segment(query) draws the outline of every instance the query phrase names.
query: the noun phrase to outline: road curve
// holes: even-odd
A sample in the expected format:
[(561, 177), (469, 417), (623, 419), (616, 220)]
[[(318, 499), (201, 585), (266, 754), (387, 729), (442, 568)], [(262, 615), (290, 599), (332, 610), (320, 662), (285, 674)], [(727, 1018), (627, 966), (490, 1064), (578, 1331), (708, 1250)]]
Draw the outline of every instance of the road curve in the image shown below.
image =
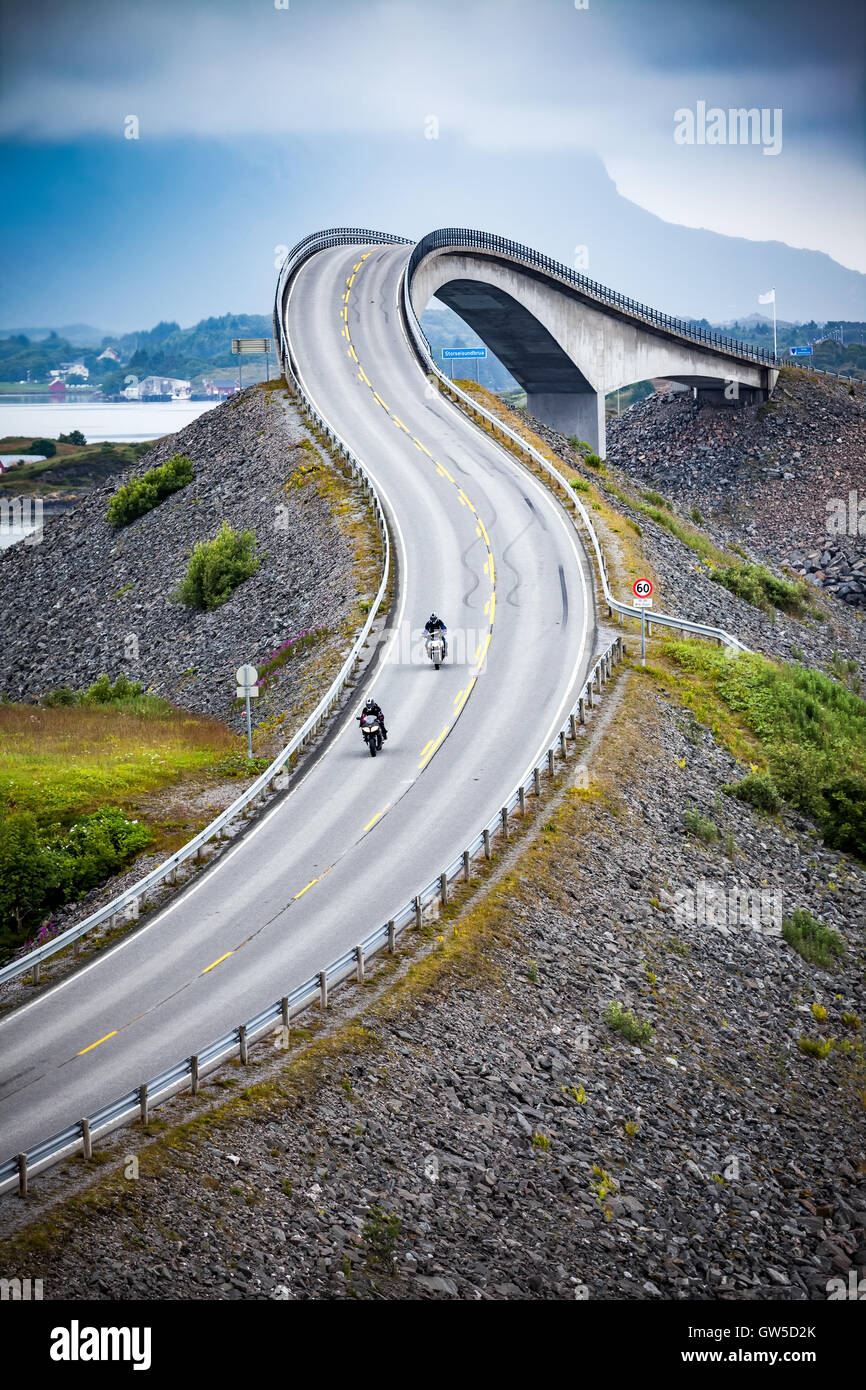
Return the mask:
[[(0, 1022), (0, 1156), (23, 1151), (229, 1030), (329, 963), (383, 921), (450, 862), (504, 800), (562, 722), (593, 655), (595, 625), (590, 576), (572, 527), (548, 491), (430, 387), (407, 342), (399, 309), (400, 278), (410, 247), (338, 248), (318, 253), (299, 269), (289, 293), (286, 316), (295, 361), (309, 397), (367, 466), (380, 491), (392, 527), (400, 581), (372, 691), (385, 710), (390, 736), (381, 756), (369, 758), (352, 719), (338, 732), (327, 751), (231, 849), (137, 931)], [(448, 621), (454, 658), (435, 673), (423, 657), (416, 633), (434, 606)]]

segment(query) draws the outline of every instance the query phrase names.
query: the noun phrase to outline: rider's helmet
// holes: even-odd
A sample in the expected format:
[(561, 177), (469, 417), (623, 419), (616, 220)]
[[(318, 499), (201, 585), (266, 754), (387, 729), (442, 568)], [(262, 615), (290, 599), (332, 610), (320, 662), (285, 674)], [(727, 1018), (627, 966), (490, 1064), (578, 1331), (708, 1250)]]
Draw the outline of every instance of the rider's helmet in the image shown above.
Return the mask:
[(432, 612), (428, 621), (432, 623), (439, 621), (437, 616), (435, 612)]
[(371, 712), (375, 710), (376, 706), (376, 702), (371, 698), (368, 698), (364, 706), (365, 712)]

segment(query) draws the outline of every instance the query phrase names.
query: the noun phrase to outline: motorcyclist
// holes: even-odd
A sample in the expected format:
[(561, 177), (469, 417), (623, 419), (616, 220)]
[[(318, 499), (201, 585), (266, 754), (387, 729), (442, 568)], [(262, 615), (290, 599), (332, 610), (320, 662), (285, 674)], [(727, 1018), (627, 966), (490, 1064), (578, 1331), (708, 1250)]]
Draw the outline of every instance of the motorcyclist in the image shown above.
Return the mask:
[(362, 714), (357, 716), (358, 722), (366, 715), (372, 714), (378, 719), (383, 739), (386, 740), (388, 735), (382, 709), (374, 699), (368, 698), (363, 707)]
[(441, 633), (443, 644), (443, 654), (447, 654), (448, 646), (446, 632), (447, 630), (444, 621), (433, 611), (425, 625), (425, 632), (432, 636), (436, 632)]

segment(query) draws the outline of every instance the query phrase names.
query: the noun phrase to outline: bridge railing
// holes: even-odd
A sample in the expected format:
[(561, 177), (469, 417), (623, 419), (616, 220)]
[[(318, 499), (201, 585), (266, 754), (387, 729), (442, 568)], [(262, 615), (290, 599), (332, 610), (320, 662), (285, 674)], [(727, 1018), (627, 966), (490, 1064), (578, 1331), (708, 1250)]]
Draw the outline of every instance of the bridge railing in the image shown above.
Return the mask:
[[(443, 228), (428, 234), (417, 243), (410, 258), (408, 272), (410, 282), (421, 263), (430, 253), (443, 249), (479, 251), (508, 257), (563, 282), (587, 297), (625, 313), (635, 319), (709, 348), (774, 369), (799, 364), (788, 358), (778, 356), (770, 351), (703, 328), (693, 322), (672, 316), (623, 295), (577, 272), (528, 246), (497, 235), (466, 228)], [(817, 368), (808, 369), (843, 380), (858, 379)]]

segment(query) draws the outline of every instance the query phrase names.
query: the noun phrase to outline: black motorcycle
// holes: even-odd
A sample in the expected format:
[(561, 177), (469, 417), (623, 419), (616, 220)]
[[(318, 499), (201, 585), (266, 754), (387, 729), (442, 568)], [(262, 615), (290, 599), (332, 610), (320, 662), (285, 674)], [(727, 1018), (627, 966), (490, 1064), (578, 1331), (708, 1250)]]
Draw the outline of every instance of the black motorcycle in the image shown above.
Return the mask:
[(375, 757), (377, 752), (382, 748), (383, 740), (379, 718), (374, 714), (365, 712), (360, 718), (361, 733), (368, 747), (371, 756)]

